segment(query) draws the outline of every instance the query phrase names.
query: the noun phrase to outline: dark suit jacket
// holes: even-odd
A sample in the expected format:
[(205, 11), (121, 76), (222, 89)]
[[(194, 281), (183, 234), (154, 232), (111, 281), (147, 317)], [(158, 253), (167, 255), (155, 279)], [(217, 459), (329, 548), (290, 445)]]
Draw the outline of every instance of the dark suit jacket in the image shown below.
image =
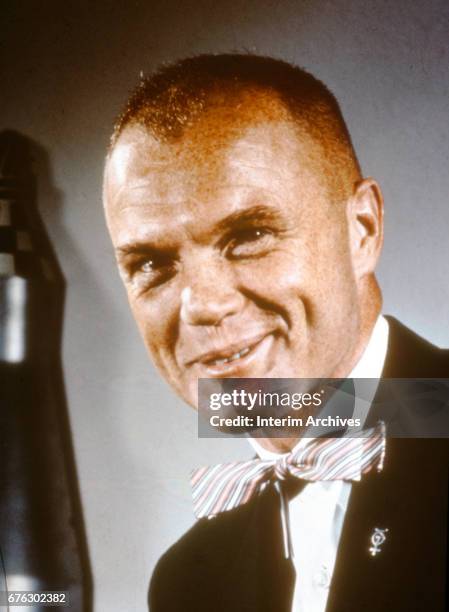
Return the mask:
[[(384, 470), (380, 473), (368, 473), (360, 483), (353, 483), (338, 551), (326, 612), (444, 612), (445, 603), (448, 505), (448, 477), (449, 451), (448, 441), (443, 439), (412, 439), (388, 438)], [(283, 558), (278, 494), (271, 486), (250, 503), (209, 520), (201, 519), (159, 559), (151, 581), (149, 599), (151, 612), (290, 612), (295, 570), (290, 562)], [(383, 378), (449, 378), (449, 352), (438, 349), (411, 332), (391, 317), (389, 343)], [(375, 556), (369, 554), (370, 541), (375, 527), (389, 530), (380, 553)], [(375, 423), (377, 415), (370, 412), (369, 418)]]

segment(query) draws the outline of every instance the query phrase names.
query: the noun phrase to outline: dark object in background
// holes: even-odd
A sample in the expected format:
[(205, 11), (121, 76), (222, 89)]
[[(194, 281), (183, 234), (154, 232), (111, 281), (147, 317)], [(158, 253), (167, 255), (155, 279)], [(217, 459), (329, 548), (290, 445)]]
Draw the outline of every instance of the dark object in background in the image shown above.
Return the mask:
[[(35, 190), (28, 144), (25, 138), (13, 132), (2, 132), (0, 136), (0, 553), (0, 589), (4, 588), (5, 573), (8, 590), (68, 591), (70, 601), (69, 610), (85, 612), (91, 609), (91, 579), (66, 406), (60, 351), (65, 289), (65, 282), (35, 205)], [(37, 605), (26, 609), (30, 611), (47, 608)]]

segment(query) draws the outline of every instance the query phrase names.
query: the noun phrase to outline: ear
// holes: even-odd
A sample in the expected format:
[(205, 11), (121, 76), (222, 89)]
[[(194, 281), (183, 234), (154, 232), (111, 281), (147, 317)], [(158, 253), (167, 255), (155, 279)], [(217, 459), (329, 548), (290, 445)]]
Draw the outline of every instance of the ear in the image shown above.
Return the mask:
[(383, 242), (383, 213), (384, 209), (382, 192), (377, 182), (371, 178), (367, 178), (355, 183), (354, 192), (348, 201), (347, 210), (350, 245), (354, 274), (358, 280), (374, 272), (381, 250)]

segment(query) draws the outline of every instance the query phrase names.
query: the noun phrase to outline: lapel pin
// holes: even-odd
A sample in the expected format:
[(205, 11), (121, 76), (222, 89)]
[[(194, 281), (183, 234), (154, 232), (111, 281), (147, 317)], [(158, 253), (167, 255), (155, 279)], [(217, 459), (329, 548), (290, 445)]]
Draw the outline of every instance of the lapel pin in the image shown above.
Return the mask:
[(371, 556), (375, 556), (381, 552), (381, 547), (386, 539), (386, 533), (388, 532), (388, 528), (381, 529), (376, 527), (373, 532), (371, 536), (371, 546), (369, 549)]

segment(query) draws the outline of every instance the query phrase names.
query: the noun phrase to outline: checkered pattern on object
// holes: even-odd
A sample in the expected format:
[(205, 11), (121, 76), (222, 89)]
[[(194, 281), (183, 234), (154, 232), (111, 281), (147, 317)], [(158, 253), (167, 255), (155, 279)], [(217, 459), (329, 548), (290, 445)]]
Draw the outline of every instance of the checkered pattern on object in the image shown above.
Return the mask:
[(34, 251), (32, 238), (26, 227), (26, 220), (23, 215), (20, 203), (12, 199), (0, 197), (0, 277), (17, 276), (30, 277), (41, 276), (43, 275), (47, 277), (49, 273), (49, 267), (48, 262)]

